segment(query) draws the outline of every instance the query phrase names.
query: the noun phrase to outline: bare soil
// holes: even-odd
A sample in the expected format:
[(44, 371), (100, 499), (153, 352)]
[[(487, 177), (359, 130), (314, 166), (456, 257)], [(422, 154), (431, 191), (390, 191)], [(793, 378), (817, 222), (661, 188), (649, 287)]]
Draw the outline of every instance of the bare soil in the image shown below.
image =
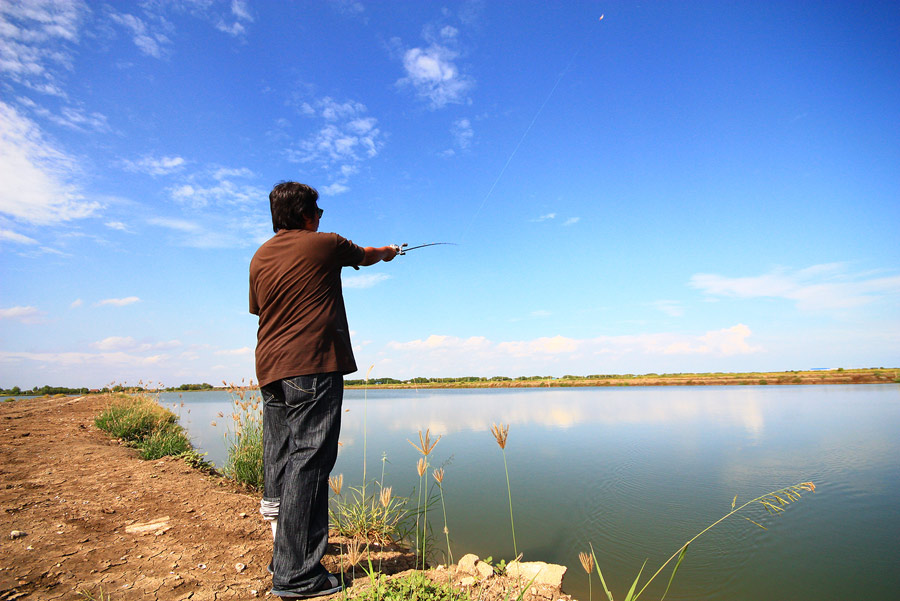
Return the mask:
[[(270, 597), (271, 579), (266, 569), (271, 557), (271, 530), (258, 513), (259, 497), (223, 478), (191, 467), (178, 458), (143, 462), (134, 451), (95, 428), (93, 420), (111, 399), (103, 394), (80, 397), (27, 398), (0, 405), (0, 601), (75, 599), (145, 600), (210, 600)], [(323, 565), (333, 572), (340, 572), (343, 560), (345, 573), (356, 578), (350, 591), (363, 589), (366, 581), (361, 569), (347, 566), (345, 541), (333, 535)], [(373, 554), (372, 560), (386, 574), (402, 574), (414, 565), (413, 555), (398, 547), (386, 547)], [(504, 578), (492, 578), (469, 589), (470, 598), (493, 601), (507, 598), (507, 592), (522, 585)], [(531, 586), (524, 599), (571, 600), (558, 590)], [(428, 571), (434, 580), (447, 580), (455, 573), (452, 567)]]

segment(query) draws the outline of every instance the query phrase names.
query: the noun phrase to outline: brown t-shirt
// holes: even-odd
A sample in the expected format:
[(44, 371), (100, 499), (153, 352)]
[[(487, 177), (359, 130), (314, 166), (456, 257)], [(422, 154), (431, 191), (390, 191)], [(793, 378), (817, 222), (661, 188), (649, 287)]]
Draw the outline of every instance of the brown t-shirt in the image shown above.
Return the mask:
[(299, 230), (281, 230), (257, 250), (250, 264), (250, 312), (259, 316), (258, 338), (256, 352), (256, 372), (259, 385), (263, 386), (280, 379), (302, 375), (333, 372), (350, 373), (357, 369), (352, 350), (341, 286), (341, 267), (361, 264), (366, 254), (363, 248), (336, 234)]

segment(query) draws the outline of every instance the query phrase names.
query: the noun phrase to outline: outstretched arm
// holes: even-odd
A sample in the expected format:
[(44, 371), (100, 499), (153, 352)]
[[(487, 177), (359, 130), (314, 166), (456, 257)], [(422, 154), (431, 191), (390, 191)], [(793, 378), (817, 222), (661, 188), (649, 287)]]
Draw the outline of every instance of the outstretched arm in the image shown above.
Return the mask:
[(369, 266), (382, 261), (391, 261), (397, 254), (397, 249), (392, 246), (376, 247), (364, 247), (365, 255), (364, 259), (360, 264), (360, 266)]

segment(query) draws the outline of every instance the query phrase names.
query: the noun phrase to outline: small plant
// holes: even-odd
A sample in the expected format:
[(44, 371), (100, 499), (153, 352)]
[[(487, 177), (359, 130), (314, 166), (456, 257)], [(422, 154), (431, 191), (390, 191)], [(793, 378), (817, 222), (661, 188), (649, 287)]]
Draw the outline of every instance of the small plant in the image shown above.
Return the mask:
[[(419, 502), (416, 514), (416, 547), (417, 555), (419, 552), (419, 522), (418, 517), (420, 510), (423, 517), (422, 530), (421, 549), (422, 569), (424, 570), (426, 566), (427, 515), (427, 509), (429, 502), (427, 487), (425, 483), (424, 476), (429, 466), (428, 461), (428, 456), (442, 437), (440, 436), (432, 442), (430, 438), (430, 433), (428, 428), (423, 435), (421, 430), (418, 432), (420, 441), (418, 445), (408, 440), (408, 442), (423, 456), (418, 460), (416, 469), (420, 479), (419, 493), (418, 498)], [(425, 501), (424, 508), (422, 505), (422, 499), (424, 493)]]
[(385, 544), (400, 540), (404, 534), (404, 520), (408, 514), (406, 510), (408, 499), (392, 496), (390, 487), (381, 489), (381, 493), (375, 494), (375, 486), (367, 490), (361, 487), (349, 487), (349, 494), (341, 495), (336, 478), (331, 487), (336, 493), (329, 508), (329, 516), (332, 527), (343, 536)]
[(108, 593), (104, 593), (102, 587), (99, 587), (99, 592), (95, 594), (94, 592), (85, 589), (81, 589), (77, 591), (78, 595), (88, 601), (111, 601), (111, 597)]
[(511, 490), (508, 469), (505, 452), (506, 441), (508, 435), (509, 425), (504, 426), (502, 425), (492, 424), (491, 431), (495, 438), (502, 452), (507, 484), (509, 500), (510, 515), (514, 552), (517, 559), (519, 556), (517, 549), (514, 524), (512, 503)]
[(463, 592), (454, 590), (451, 586), (434, 582), (422, 572), (416, 571), (399, 578), (389, 578), (372, 570), (369, 574), (370, 586), (352, 598), (362, 601), (469, 601), (469, 597)]
[[(802, 491), (815, 492), (816, 488), (813, 482), (804, 482), (764, 494), (751, 500), (736, 508), (737, 496), (732, 500), (731, 511), (701, 531), (676, 550), (644, 584), (640, 589), (636, 591), (643, 570), (646, 565), (646, 560), (639, 571), (623, 601), (636, 601), (651, 583), (662, 571), (667, 565), (677, 558), (664, 593), (660, 601), (664, 600), (670, 588), (676, 574), (686, 554), (689, 545), (701, 536), (723, 521), (752, 505), (763, 508), (767, 514), (778, 514), (783, 512), (785, 506), (800, 499)], [(606, 584), (592, 545), (591, 546), (591, 565), (596, 565), (598, 576), (609, 601), (614, 601), (613, 596)], [(761, 528), (766, 529), (762, 524), (745, 516), (746, 520)], [(587, 569), (586, 561), (582, 558), (582, 565)]]

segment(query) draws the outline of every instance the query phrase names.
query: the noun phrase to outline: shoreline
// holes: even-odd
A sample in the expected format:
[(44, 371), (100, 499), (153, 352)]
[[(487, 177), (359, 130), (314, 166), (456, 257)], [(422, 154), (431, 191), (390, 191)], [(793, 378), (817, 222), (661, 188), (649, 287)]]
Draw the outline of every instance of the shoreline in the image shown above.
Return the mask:
[(900, 368), (881, 368), (847, 369), (840, 368), (832, 370), (816, 370), (773, 372), (696, 373), (588, 376), (584, 377), (566, 376), (559, 378), (538, 378), (530, 379), (494, 378), (481, 381), (466, 381), (450, 378), (432, 378), (424, 382), (378, 383), (356, 384), (352, 378), (345, 382), (345, 389), (403, 389), (504, 388), (644, 386), (701, 386), (724, 385), (808, 385), (877, 384), (900, 383)]

